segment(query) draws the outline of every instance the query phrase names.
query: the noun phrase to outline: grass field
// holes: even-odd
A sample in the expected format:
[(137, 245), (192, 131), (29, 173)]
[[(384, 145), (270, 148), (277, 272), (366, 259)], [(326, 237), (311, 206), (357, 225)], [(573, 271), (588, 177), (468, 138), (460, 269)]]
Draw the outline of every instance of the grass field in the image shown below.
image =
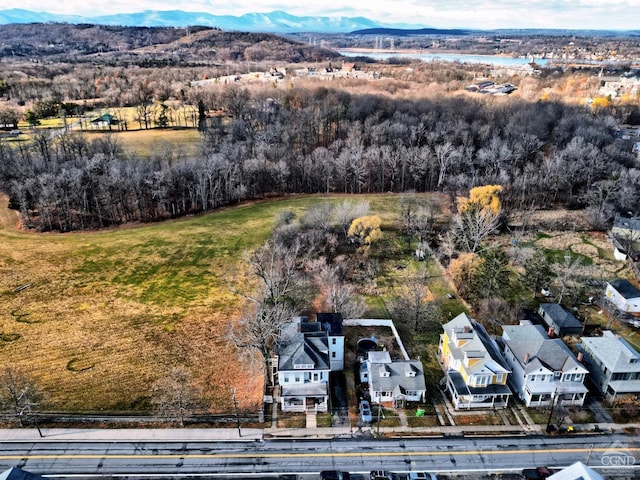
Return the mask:
[[(177, 364), (189, 365), (216, 410), (228, 410), (231, 405), (231, 389), (235, 387), (242, 407), (249, 407), (261, 398), (260, 363), (250, 361), (231, 345), (227, 337), (229, 326), (237, 317), (241, 299), (233, 290), (250, 288), (243, 254), (262, 243), (270, 233), (277, 214), (283, 210), (304, 211), (310, 204), (328, 199), (317, 195), (245, 204), (206, 215), (161, 223), (104, 231), (67, 234), (35, 234), (17, 230), (15, 213), (6, 209), (6, 198), (0, 211), (0, 364), (21, 367), (36, 379), (48, 394), (49, 409), (105, 411), (148, 408), (150, 385)], [(384, 222), (392, 222), (397, 205), (396, 196), (379, 195), (367, 197), (373, 212), (380, 213)], [(340, 201), (345, 197), (335, 196), (332, 201)]]
[(176, 129), (169, 128), (165, 129), (133, 130), (124, 132), (116, 131), (111, 132), (105, 131), (84, 132), (88, 140), (107, 134), (115, 137), (124, 150), (143, 158), (154, 156), (163, 158), (172, 148), (175, 152), (179, 152), (181, 156), (194, 156), (198, 154), (201, 140), (200, 133), (195, 129)]

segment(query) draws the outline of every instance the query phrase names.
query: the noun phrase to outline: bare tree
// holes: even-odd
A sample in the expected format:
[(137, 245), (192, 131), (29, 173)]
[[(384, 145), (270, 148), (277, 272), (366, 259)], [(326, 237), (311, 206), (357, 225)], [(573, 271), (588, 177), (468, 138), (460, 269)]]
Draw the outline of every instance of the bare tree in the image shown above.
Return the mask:
[(582, 265), (582, 258), (577, 256), (565, 255), (563, 262), (557, 272), (555, 284), (558, 290), (557, 303), (561, 303), (566, 296), (572, 297), (581, 288), (581, 284), (578, 281), (578, 272)]
[(290, 320), (297, 313), (290, 305), (282, 303), (271, 304), (263, 302), (250, 302), (247, 308), (237, 323), (231, 325), (230, 338), (239, 349), (246, 349), (250, 352), (257, 352), (261, 357), (263, 364), (266, 385), (271, 385), (270, 363), (281, 327), (285, 323)]
[(23, 371), (13, 367), (6, 367), (0, 374), (0, 407), (3, 411), (8, 412), (18, 420), (22, 427), (34, 420), (39, 432), (40, 430), (34, 415), (34, 411), (42, 398), (42, 394), (34, 380)]
[(479, 251), (482, 243), (486, 238), (498, 229), (500, 222), (500, 214), (488, 209), (483, 209), (473, 205), (454, 216), (451, 230), (452, 238), (457, 249), (462, 251), (475, 253)]
[(152, 390), (152, 403), (154, 407), (154, 412), (159, 416), (178, 423), (180, 427), (184, 427), (186, 420), (194, 414), (202, 405), (202, 392), (193, 382), (189, 372), (184, 366), (179, 366), (172, 369), (167, 377), (162, 378), (154, 383)]
[(296, 289), (298, 285), (296, 279), (298, 272), (298, 262), (304, 263), (304, 259), (298, 259), (301, 249), (301, 245), (297, 240), (289, 247), (271, 238), (260, 248), (249, 256), (249, 263), (254, 273), (261, 283), (259, 294), (253, 297), (259, 302), (274, 306), (285, 302), (295, 307), (299, 300)]
[(318, 310), (323, 311), (341, 313), (344, 318), (358, 318), (364, 313), (365, 307), (364, 303), (361, 298), (357, 295), (356, 287), (352, 284), (345, 282), (338, 266), (327, 264), (326, 259), (323, 257), (314, 261), (311, 267), (313, 271), (316, 284), (320, 293), (320, 297), (318, 302)]

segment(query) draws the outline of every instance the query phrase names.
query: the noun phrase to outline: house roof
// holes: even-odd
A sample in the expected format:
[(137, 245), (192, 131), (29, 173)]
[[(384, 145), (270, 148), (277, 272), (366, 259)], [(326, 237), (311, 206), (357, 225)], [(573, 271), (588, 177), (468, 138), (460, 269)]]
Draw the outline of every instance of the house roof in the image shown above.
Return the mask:
[(44, 477), (40, 475), (28, 472), (19, 468), (13, 467), (0, 473), (0, 480), (33, 480), (44, 479)]
[[(482, 358), (483, 362), (473, 362), (473, 364), (465, 367), (466, 373), (471, 374), (479, 373), (484, 370), (493, 373), (508, 373), (509, 371), (500, 352), (496, 344), (488, 334), (482, 325), (468, 317), (465, 313), (462, 313), (449, 322), (443, 325), (443, 327), (449, 339), (449, 350), (454, 358), (463, 362), (466, 357)], [(464, 342), (462, 345), (458, 346), (456, 340)]]
[(317, 318), (317, 322), (323, 325), (323, 329), (328, 331), (330, 335), (334, 336), (343, 334), (343, 318), (341, 313), (317, 313), (316, 318)]
[(90, 121), (93, 123), (98, 123), (103, 122), (108, 124), (115, 123), (116, 123), (114, 115), (112, 115), (108, 113), (104, 113)]
[(503, 340), (505, 344), (513, 354), (526, 373), (534, 372), (542, 368), (552, 371), (583, 373), (588, 373), (587, 369), (578, 361), (564, 342), (559, 338), (552, 339), (547, 336), (542, 327), (535, 325), (504, 325), (503, 330)]
[(604, 477), (581, 462), (577, 462), (555, 473), (548, 477), (548, 480), (604, 480)]
[(582, 337), (583, 349), (585, 345), (590, 353), (594, 356), (608, 369), (613, 372), (640, 372), (640, 354), (627, 342), (623, 339), (618, 337), (611, 331), (605, 330), (601, 337)]
[(613, 227), (616, 228), (632, 230), (640, 231), (640, 218), (634, 217), (625, 217), (617, 215), (614, 220)]
[(330, 370), (328, 331), (317, 328), (321, 326), (316, 322), (309, 322), (307, 318), (297, 317), (281, 327), (281, 343), (277, 350), (278, 356), (278, 371), (297, 370)]
[[(426, 391), (426, 385), (422, 363), (418, 360), (406, 360), (378, 363), (373, 363), (369, 356), (370, 368), (369, 380), (372, 391), (393, 391), (395, 395), (404, 394), (408, 391)], [(388, 372), (389, 376), (380, 376), (380, 368)], [(406, 374), (411, 371), (411, 375)]]
[(633, 286), (628, 280), (624, 279), (615, 279), (608, 282), (620, 295), (626, 299), (640, 298), (640, 290)]
[(582, 328), (581, 322), (568, 310), (563, 305), (556, 303), (543, 303), (539, 306), (561, 329)]

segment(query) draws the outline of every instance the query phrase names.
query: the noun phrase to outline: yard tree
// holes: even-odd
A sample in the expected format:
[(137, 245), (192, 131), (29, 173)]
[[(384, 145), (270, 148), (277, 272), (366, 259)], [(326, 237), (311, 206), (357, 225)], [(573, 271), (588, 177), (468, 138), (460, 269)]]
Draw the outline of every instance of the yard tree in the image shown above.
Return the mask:
[(497, 230), (500, 224), (501, 202), (499, 197), (502, 187), (498, 185), (489, 185), (471, 189), (469, 198), (462, 197), (458, 198), (458, 212), (454, 217), (451, 228), (451, 232), (455, 247), (460, 251), (476, 253), (481, 249), (482, 243), (487, 237)]
[(203, 405), (202, 398), (202, 392), (193, 382), (189, 372), (184, 366), (179, 366), (173, 368), (166, 377), (162, 378), (155, 382), (152, 388), (151, 395), (155, 414), (165, 419), (178, 423), (180, 427), (184, 427), (187, 420)]
[(245, 310), (239, 320), (231, 325), (230, 332), (230, 338), (237, 347), (249, 354), (257, 353), (261, 358), (266, 385), (270, 386), (272, 382), (270, 371), (270, 364), (280, 329), (283, 324), (290, 321), (297, 312), (289, 305), (285, 303), (269, 304), (271, 303), (248, 300)]
[(348, 236), (355, 239), (364, 246), (366, 252), (373, 244), (382, 239), (381, 222), (380, 218), (375, 215), (367, 215), (355, 219), (351, 224), (348, 231)]
[(473, 284), (481, 259), (476, 253), (460, 253), (457, 258), (453, 258), (449, 265), (449, 273), (452, 281), (458, 293), (463, 297), (467, 297), (472, 292)]
[(431, 328), (436, 329), (440, 327), (441, 305), (434, 301), (428, 288), (425, 284), (425, 279), (421, 276), (415, 276), (411, 277), (407, 277), (395, 292), (396, 294), (391, 303), (390, 310), (393, 319), (400, 324), (404, 324), (409, 328), (412, 333), (423, 333), (428, 332)]
[(353, 220), (359, 217), (365, 216), (369, 213), (370, 207), (369, 202), (365, 201), (360, 201), (356, 202), (349, 200), (344, 200), (344, 201), (334, 206), (333, 211), (333, 216), (336, 223), (342, 232), (342, 233), (346, 238), (348, 235), (348, 229)]
[(543, 251), (541, 250), (535, 250), (531, 256), (525, 261), (524, 270), (520, 278), (523, 285), (531, 289), (534, 299), (537, 292), (543, 288), (548, 287), (553, 276), (553, 271)]
[(249, 257), (249, 263), (253, 273), (260, 282), (258, 295), (252, 296), (258, 301), (269, 305), (288, 304), (295, 308), (299, 304), (300, 300), (297, 280), (299, 263), (305, 260), (298, 257), (302, 255), (300, 242), (295, 239), (291, 245), (285, 245), (274, 236), (268, 240), (264, 245), (252, 253)]
[(3, 369), (0, 373), (0, 407), (2, 411), (8, 413), (12, 416), (23, 426), (27, 425), (31, 420), (35, 420), (34, 411), (43, 397), (42, 393), (36, 383), (30, 376), (20, 369), (9, 366)]
[(335, 264), (328, 264), (324, 256), (310, 262), (309, 269), (312, 274), (319, 293), (314, 304), (317, 311), (341, 313), (344, 318), (356, 318), (360, 316), (364, 313), (365, 305), (358, 295), (354, 285), (346, 282), (339, 266)]
[(482, 250), (479, 255), (480, 260), (472, 282), (472, 289), (476, 298), (484, 299), (495, 297), (502, 297), (508, 290), (510, 286), (508, 259), (504, 250), (498, 247), (493, 247)]

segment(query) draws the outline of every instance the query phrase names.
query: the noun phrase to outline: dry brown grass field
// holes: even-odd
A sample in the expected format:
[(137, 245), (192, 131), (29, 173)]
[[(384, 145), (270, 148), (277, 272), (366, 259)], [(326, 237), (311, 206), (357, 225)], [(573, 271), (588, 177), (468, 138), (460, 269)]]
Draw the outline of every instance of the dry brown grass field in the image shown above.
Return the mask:
[[(242, 301), (236, 290), (247, 291), (252, 281), (247, 276), (244, 254), (260, 245), (267, 237), (279, 212), (285, 209), (300, 213), (313, 203), (330, 199), (337, 201), (344, 198), (309, 196), (245, 204), (206, 215), (156, 224), (131, 226), (112, 230), (67, 234), (36, 234), (18, 230), (16, 213), (7, 209), (7, 199), (3, 198), (0, 213), (0, 368), (9, 365), (19, 367), (34, 377), (48, 396), (48, 410), (83, 411), (144, 410), (149, 407), (149, 392), (153, 382), (166, 375), (174, 365), (187, 365), (215, 411), (229, 411), (231, 407), (231, 389), (236, 387), (241, 408), (250, 409), (262, 398), (260, 364), (237, 350), (228, 339), (229, 325), (237, 318)], [(383, 219), (390, 221), (397, 203), (385, 195), (367, 197), (373, 211), (383, 212)]]

